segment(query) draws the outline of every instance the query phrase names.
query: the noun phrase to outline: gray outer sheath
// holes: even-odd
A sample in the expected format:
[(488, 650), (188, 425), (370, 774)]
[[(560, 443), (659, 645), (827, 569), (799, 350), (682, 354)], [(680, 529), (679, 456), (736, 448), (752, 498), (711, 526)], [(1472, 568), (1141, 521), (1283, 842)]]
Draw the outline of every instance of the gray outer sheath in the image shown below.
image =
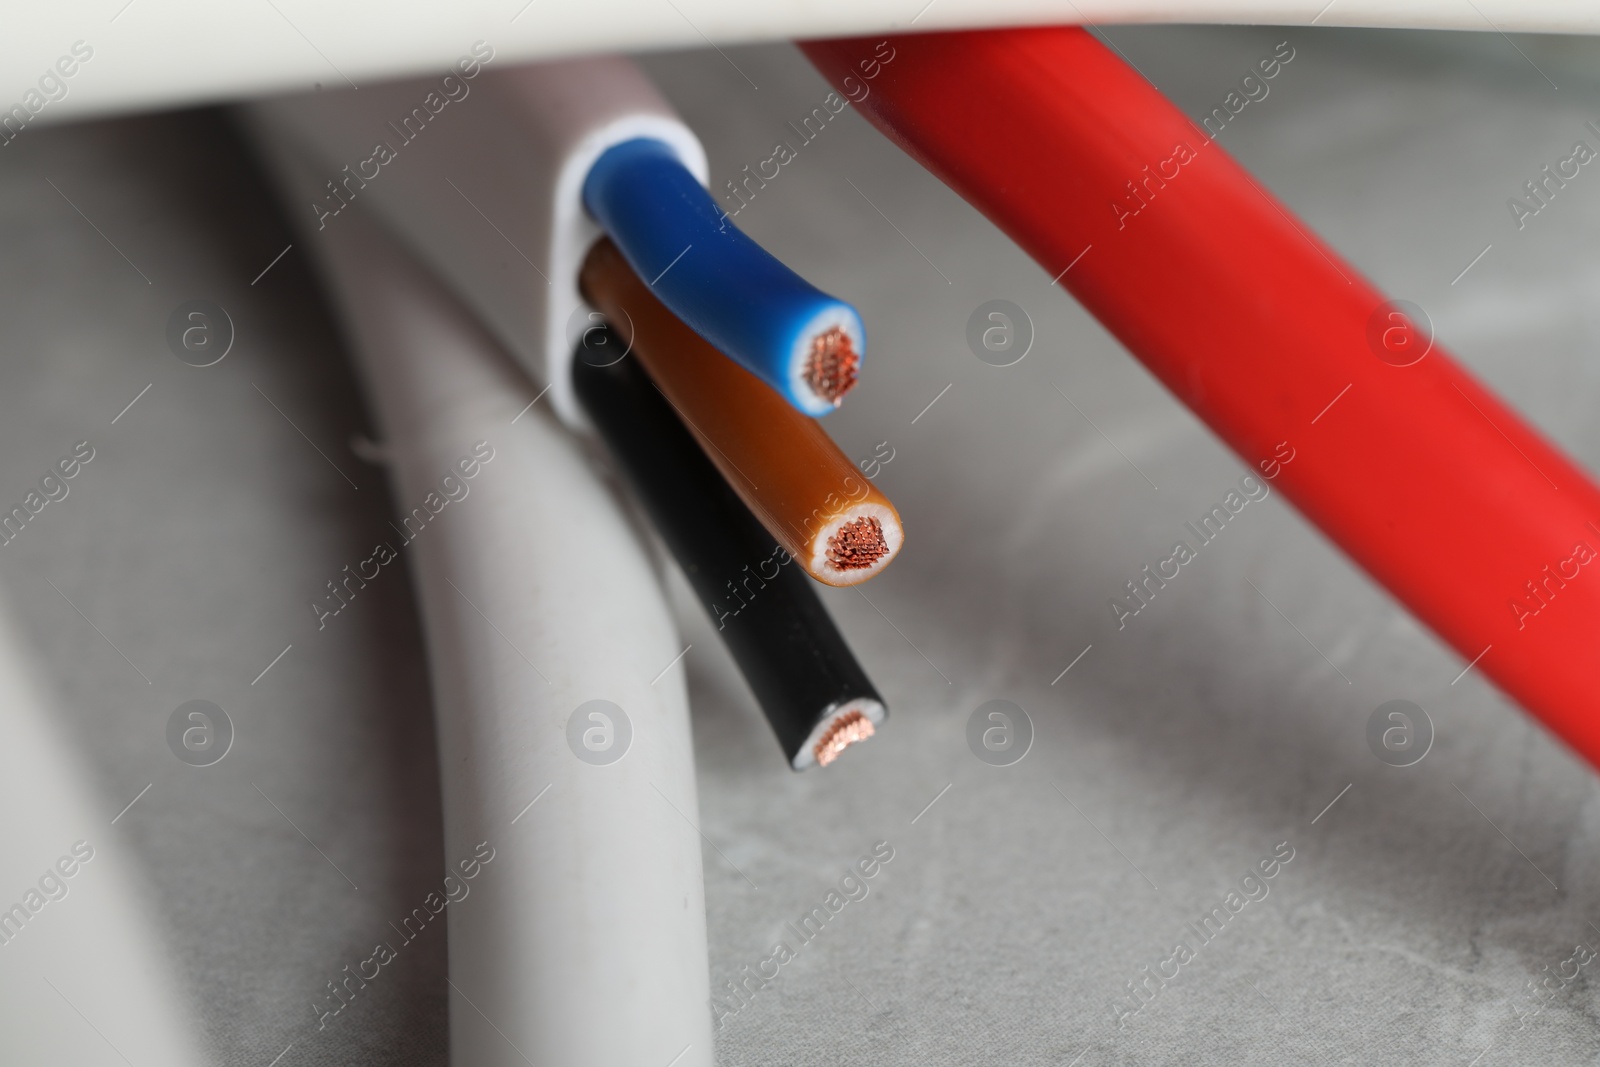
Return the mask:
[[(448, 908), (452, 1063), (477, 1067), (622, 1063), (712, 1067), (704, 896), (691, 733), (682, 671), (651, 681), (682, 649), (646, 554), (610, 494), (589, 469), (576, 441), (539, 408), (516, 417), (538, 392), (467, 311), (357, 204), (320, 230), (308, 224), (302, 240), (316, 254), (346, 325), (390, 455), (392, 486), (402, 508), (423, 505), (449, 474), (468, 491), (401, 551), (418, 587), (432, 676), (443, 793), (446, 863), (453, 869), (492, 848), (466, 899)], [(597, 698), (621, 707), (633, 731), (625, 756), (606, 765), (584, 760), (569, 741), (568, 722), (580, 705)], [(298, 157), (269, 121), (255, 123), (291, 204), (314, 188), (321, 172)], [(478, 444), (494, 455), (468, 480), (457, 466)]]
[[(267, 102), (253, 107), (312, 164), (313, 172), (289, 208), (293, 216), (335, 231), (357, 204), (374, 209), (388, 227), (470, 307), (538, 384), (563, 421), (576, 428), (587, 425), (571, 389), (569, 364), (586, 308), (577, 291), (577, 275), (583, 256), (601, 233), (581, 204), (581, 184), (595, 160), (608, 148), (632, 138), (653, 137), (668, 144), (703, 184), (708, 172), (704, 148), (631, 60), (603, 56), (500, 69), (491, 64), (462, 84), (466, 94), (432, 115), (421, 103), (438, 88), (438, 79), (318, 93)], [(386, 164), (371, 162), (379, 142), (393, 148), (393, 158)], [(349, 208), (329, 188), (330, 181), (349, 198)]]

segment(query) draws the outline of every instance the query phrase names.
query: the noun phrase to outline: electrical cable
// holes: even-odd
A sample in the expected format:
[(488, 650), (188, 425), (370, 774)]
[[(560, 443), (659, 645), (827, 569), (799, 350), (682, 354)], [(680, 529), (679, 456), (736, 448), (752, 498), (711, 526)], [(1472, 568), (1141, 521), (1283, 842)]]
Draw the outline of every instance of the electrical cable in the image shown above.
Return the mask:
[[(36, 121), (53, 122), (142, 109), (170, 108), (309, 90), (315, 83), (358, 84), (362, 95), (385, 82), (448, 69), (463, 48), (490, 25), (499, 62), (526, 65), (579, 55), (747, 45), (799, 37), (892, 32), (910, 19), (928, 30), (1058, 22), (1069, 18), (1096, 25), (1171, 23), (1254, 24), (1317, 28), (1371, 26), (1512, 34), (1600, 33), (1600, 13), (1593, 5), (1564, 0), (1317, 0), (1072, 0), (946, 0), (909, 4), (903, 0), (808, 0), (804, 3), (759, 4), (741, 0), (698, 0), (691, 21), (673, 5), (650, 0), (616, 0), (603, 6), (542, 4), (540, 17), (505, 16), (506, 5), (488, 0), (468, 0), (428, 7), (425, 18), (385, 21), (394, 8), (379, 0), (349, 0), (315, 30), (316, 48), (282, 29), (269, 5), (205, 4), (141, 5), (140, 17), (117, 21), (114, 60), (96, 60), (63, 98), (44, 109)], [(66, 4), (12, 5), (0, 43), (0, 69), (33, 73), (86, 29), (75, 6)], [(1545, 69), (1554, 49), (1517, 45)], [(761, 78), (760, 70), (735, 74), (739, 89)], [(338, 58), (339, 80), (330, 82), (328, 54)], [(196, 62), (196, 50), (203, 47), (219, 59)]]
[[(175, 778), (166, 775), (113, 799), (103, 795), (67, 735), (74, 718), (36, 669), (47, 658), (21, 638), (7, 611), (0, 611), (0, 719), (5, 725), (5, 741), (0, 746), (0, 807), (8, 813), (0, 861), (0, 1063), (114, 1063), (107, 1046), (141, 1064), (194, 1067), (216, 1062), (202, 1048), (201, 1015), (189, 1009), (195, 993), (173, 964), (181, 955), (164, 932), (145, 871), (150, 859), (146, 837), (166, 813), (149, 811), (152, 804), (183, 804)], [(157, 795), (135, 807), (153, 786)]]
[(636, 354), (723, 476), (782, 547), (813, 577), (830, 585), (855, 585), (879, 573), (898, 553), (905, 535), (897, 512), (885, 496), (857, 470), (815, 421), (806, 417), (751, 374), (721, 354), (658, 301), (608, 238), (592, 247), (580, 271), (579, 288)]
[(820, 292), (735, 227), (669, 145), (653, 139), (640, 138), (611, 147), (595, 162), (583, 185), (583, 202), (657, 298), (681, 320), (808, 415), (819, 416), (833, 410), (856, 383), (866, 335), (860, 317), (850, 305)]
[[(381, 533), (417, 584), (433, 688), (447, 866), (493, 851), (463, 905), (449, 906), (450, 1062), (492, 1066), (664, 1062), (680, 1049), (676, 1067), (712, 1067), (703, 872), (690, 720), (678, 636), (644, 546), (572, 435), (555, 423), (537, 391), (473, 316), (359, 205), (319, 232), (309, 212), (292, 212), (334, 298), (390, 458), (390, 482), (405, 519), (449, 505), (408, 540)], [(270, 104), (249, 112), (290, 208), (319, 189), (321, 168), (296, 152)]]
[(598, 55), (511, 67), (468, 55), (448, 78), (366, 85), (358, 92), (318, 92), (257, 103), (252, 110), (270, 115), (278, 134), (322, 171), (321, 182), (305, 189), (291, 211), (314, 218), (318, 235), (337, 230), (354, 204), (377, 213), (384, 225), (474, 313), (540, 387), (549, 387), (548, 403), (565, 424), (582, 431), (584, 418), (571, 390), (570, 359), (586, 309), (576, 287), (581, 259), (603, 232), (583, 205), (582, 187), (595, 162), (612, 146), (643, 138), (664, 144), (699, 182), (708, 178), (704, 148), (635, 63), (619, 55)]
[(576, 395), (702, 603), (774, 731), (793, 770), (830, 764), (848, 745), (871, 736), (887, 715), (885, 705), (822, 605), (812, 585), (728, 485), (634, 356), (613, 357), (623, 346), (597, 327), (586, 333), (572, 362)]
[[(859, 108), (866, 118), (1012, 237), (1254, 469), (1260, 468), (1329, 537), (1453, 647), (1593, 763), (1600, 764), (1600, 577), (1589, 564), (1600, 545), (1600, 492), (1585, 473), (1439, 348), (1420, 309), (1389, 302), (1135, 71), (1080, 28), (1053, 28), (897, 36)], [(877, 41), (819, 41), (800, 46), (829, 81), (841, 87), (863, 72)]]

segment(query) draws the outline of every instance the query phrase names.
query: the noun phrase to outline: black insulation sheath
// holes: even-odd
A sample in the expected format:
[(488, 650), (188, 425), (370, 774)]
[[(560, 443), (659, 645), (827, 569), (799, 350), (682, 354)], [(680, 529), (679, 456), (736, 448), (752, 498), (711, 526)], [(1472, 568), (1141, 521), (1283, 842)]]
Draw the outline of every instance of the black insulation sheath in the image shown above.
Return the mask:
[(858, 699), (882, 700), (825, 609), (805, 572), (786, 555), (716, 469), (639, 362), (630, 355), (614, 358), (623, 348), (615, 334), (597, 335), (604, 327), (592, 327), (578, 344), (572, 364), (576, 396), (705, 608), (768, 720), (791, 767), (816, 726), (846, 702)]

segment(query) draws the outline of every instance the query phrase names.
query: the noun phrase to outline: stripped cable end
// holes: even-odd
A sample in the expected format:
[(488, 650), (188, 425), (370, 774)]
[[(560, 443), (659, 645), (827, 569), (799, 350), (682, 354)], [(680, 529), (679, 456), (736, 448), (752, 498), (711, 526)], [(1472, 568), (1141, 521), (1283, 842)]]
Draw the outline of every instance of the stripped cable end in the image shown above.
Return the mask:
[(821, 333), (813, 339), (802, 376), (804, 381), (818, 396), (837, 407), (847, 393), (855, 387), (859, 378), (860, 356), (848, 335), (842, 327), (836, 325)]

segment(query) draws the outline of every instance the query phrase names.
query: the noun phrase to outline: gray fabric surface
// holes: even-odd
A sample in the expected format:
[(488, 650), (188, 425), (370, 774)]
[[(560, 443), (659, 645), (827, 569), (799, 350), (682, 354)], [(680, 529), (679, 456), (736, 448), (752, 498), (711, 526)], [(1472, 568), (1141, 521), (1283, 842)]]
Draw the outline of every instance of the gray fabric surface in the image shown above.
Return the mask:
[[(820, 286), (858, 302), (873, 338), (864, 384), (827, 426), (853, 458), (894, 449), (879, 478), (908, 523), (905, 554), (869, 588), (824, 596), (893, 708), (884, 733), (821, 774), (792, 775), (700, 611), (675, 581), (695, 717), (714, 987), (757, 965), (877, 842), (888, 841), (894, 859), (718, 1033), (718, 1062), (811, 1064), (1584, 1063), (1600, 1057), (1592, 963), (1521, 1026), (1526, 989), (1600, 934), (1600, 803), (1593, 774), (1471, 671), (1378, 590), (1276, 496), (1256, 504), (1121, 633), (1105, 601), (1245, 469), (1006, 238), (847, 111), (736, 219)], [(444, 930), (430, 928), (389, 979), (318, 1035), (310, 1002), (431, 887), (443, 862), (425, 663), (407, 582), (381, 581), (319, 635), (307, 602), (383, 528), (390, 506), (380, 471), (350, 451), (366, 420), (346, 360), (297, 249), (253, 280), (291, 239), (224, 124), (188, 114), (28, 132), (0, 156), (0, 498), (17, 497), (77, 439), (91, 440), (98, 458), (0, 557), (2, 587), (105, 790), (108, 816), (152, 784), (117, 827), (145, 858), (157, 916), (220, 1064), (327, 1064), (445, 1062)], [(1594, 246), (1600, 195), (1580, 181), (1519, 233), (1503, 202), (1600, 115), (1592, 83), (1550, 84), (1486, 35), (1463, 66), (1436, 37), (1305, 31), (1111, 30), (1129, 59), (1195, 117), (1215, 107), (1253, 60), (1287, 37), (1297, 58), (1223, 133), (1223, 144), (1382, 287), (1427, 307), (1445, 343), (1591, 470), (1600, 468)], [(790, 48), (656, 55), (646, 65), (708, 143), (715, 186), (771, 153), (828, 90)], [(1254, 866), (1286, 841), (1294, 857), (1124, 1028), (1116, 1005)], [(180, 364), (163, 339), (169, 311), (194, 296), (226, 306), (238, 331), (234, 351), (210, 369)], [(175, 760), (163, 736), (172, 709), (194, 697), (222, 704), (239, 732), (225, 761), (201, 770)], [(963, 339), (972, 309), (995, 297), (1022, 305), (1038, 333), (1028, 358), (1007, 369), (980, 364)], [(1415, 767), (1381, 764), (1364, 738), (1372, 709), (1393, 698), (1424, 706), (1438, 736)], [(1021, 763), (988, 767), (967, 749), (968, 716), (991, 698), (1025, 707), (1037, 736)]]

